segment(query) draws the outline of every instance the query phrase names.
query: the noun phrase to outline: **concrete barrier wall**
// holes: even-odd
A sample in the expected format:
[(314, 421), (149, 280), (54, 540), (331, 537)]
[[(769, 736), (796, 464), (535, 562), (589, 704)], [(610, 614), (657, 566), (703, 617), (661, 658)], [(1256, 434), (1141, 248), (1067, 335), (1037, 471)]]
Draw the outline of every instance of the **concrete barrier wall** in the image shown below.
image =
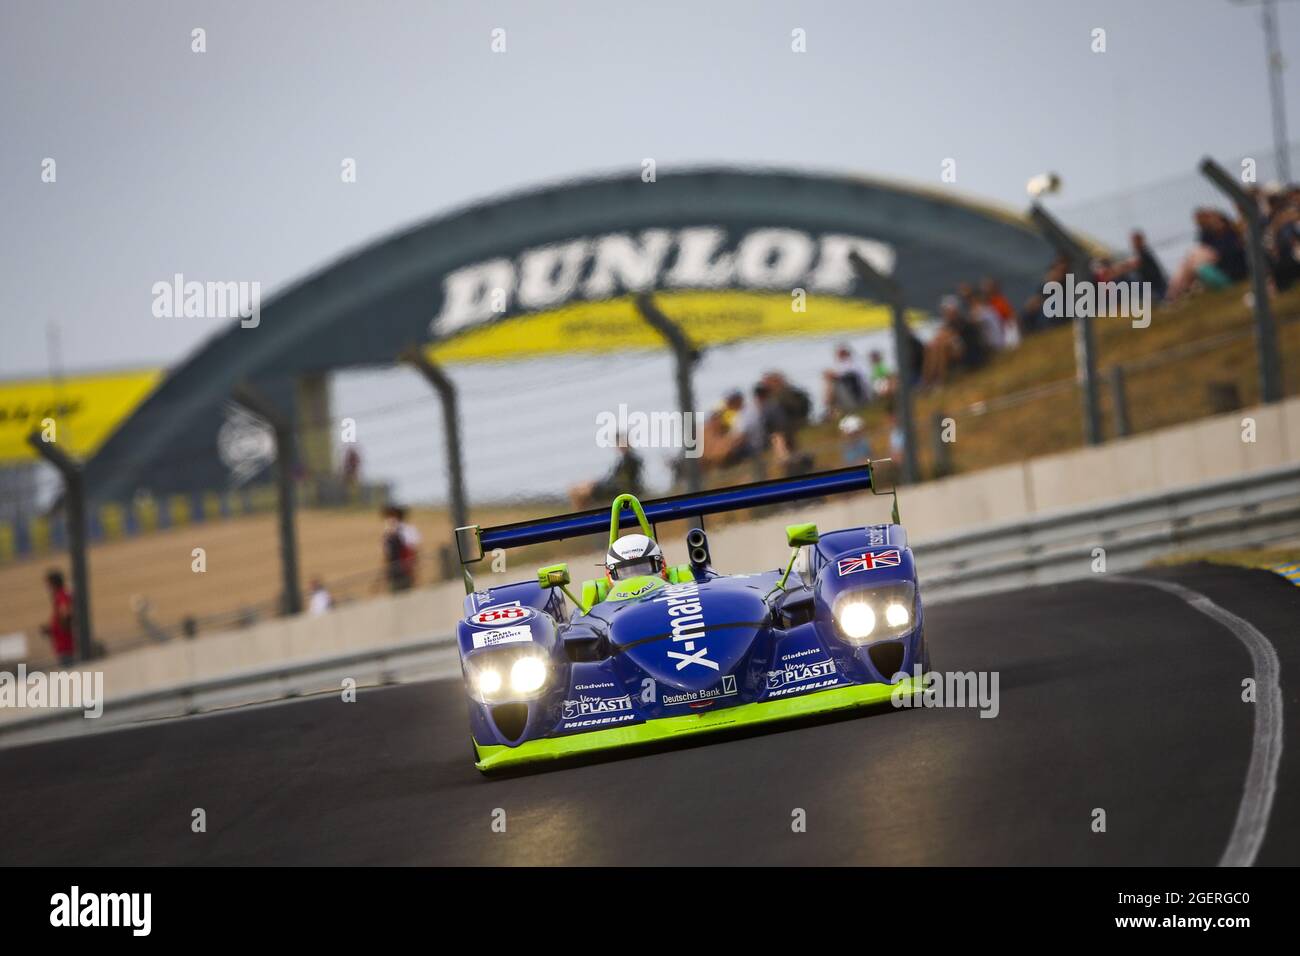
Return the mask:
[[(905, 489), (900, 495), (901, 514), (912, 541), (923, 541), (971, 528), (1247, 474), (1300, 461), (1300, 397), (1086, 448), (934, 481)], [(292, 662), (428, 638), (449, 630), (459, 615), (464, 593), (460, 582), (448, 582), (406, 594), (381, 597), (340, 607), (322, 617), (306, 615), (114, 655), (97, 665), (104, 671), (106, 698)], [(778, 564), (784, 549), (784, 526), (794, 520), (814, 521), (825, 530), (888, 520), (890, 500), (887, 496), (858, 495), (817, 504), (796, 513), (719, 527), (709, 535), (715, 563), (720, 569), (751, 570)], [(524, 578), (526, 569), (512, 568), (509, 574), (491, 575), (485, 563), (479, 579), (485, 586)], [(589, 551), (570, 557), (575, 579), (583, 577), (597, 556)], [(666, 542), (669, 561), (685, 560), (680, 542)], [(1246, 420), (1254, 421), (1254, 442), (1242, 440)], [(21, 716), (21, 712), (0, 709), (0, 721)]]
[[(211, 634), (191, 640), (178, 640), (110, 656), (94, 665), (104, 676), (104, 693), (106, 701), (142, 691), (157, 690), (297, 661), (303, 661), (423, 639), (445, 631), (458, 614), (464, 590), (457, 581), (405, 593), (349, 604), (319, 616), (301, 615), (269, 621), (248, 628)], [(0, 723), (30, 715), (27, 711), (0, 707)]]

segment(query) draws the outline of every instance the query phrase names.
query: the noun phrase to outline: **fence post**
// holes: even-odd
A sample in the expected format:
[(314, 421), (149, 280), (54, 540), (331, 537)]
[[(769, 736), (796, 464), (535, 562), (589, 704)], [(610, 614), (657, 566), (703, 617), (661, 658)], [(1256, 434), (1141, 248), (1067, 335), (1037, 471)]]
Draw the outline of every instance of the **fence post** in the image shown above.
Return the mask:
[(293, 425), (263, 395), (247, 383), (239, 383), (232, 390), (232, 399), (272, 427), (276, 446), (277, 503), (284, 609), (285, 614), (299, 614), (303, 608), (299, 580), (296, 532), (296, 501), (293, 472), (295, 456)]
[[(1076, 362), (1076, 379), (1082, 391), (1084, 436), (1087, 444), (1096, 445), (1102, 442), (1102, 437), (1095, 339), (1092, 314), (1080, 315), (1076, 313), (1073, 317), (1074, 343)], [(1030, 216), (1044, 236), (1060, 254), (1066, 257), (1075, 276), (1075, 283), (1092, 283), (1090, 254), (1039, 203), (1031, 205)]]
[[(636, 307), (642, 319), (664, 338), (673, 354), (675, 367), (675, 380), (679, 409), (683, 417), (683, 433), (686, 427), (686, 416), (695, 415), (695, 403), (693, 385), (693, 369), (700, 355), (680, 326), (661, 311), (648, 293), (640, 293), (635, 300)], [(702, 486), (699, 456), (691, 457), (683, 448), (683, 466), (688, 492), (698, 492)], [(692, 526), (698, 526), (699, 518), (691, 520)], [(702, 437), (696, 432), (697, 441)]]
[(448, 492), (450, 513), (453, 529), (465, 527), (469, 524), (467, 499), (465, 494), (457, 395), (454, 383), (441, 367), (429, 359), (426, 353), (418, 347), (411, 345), (400, 354), (401, 359), (416, 368), (438, 395), (442, 407), (448, 471)]
[(952, 463), (949, 443), (943, 440), (944, 420), (948, 417), (941, 409), (933, 413), (931, 417), (931, 430), (933, 461), (933, 478), (942, 478), (952, 473)]
[(880, 273), (855, 250), (850, 255), (850, 262), (857, 274), (872, 294), (888, 302), (891, 308), (891, 328), (893, 336), (897, 370), (897, 385), (895, 395), (895, 409), (903, 439), (904, 457), (901, 470), (904, 483), (916, 483), (919, 477), (918, 449), (915, 437), (911, 374), (913, 362), (911, 351), (912, 338), (907, 329), (903, 291), (897, 281)]
[(1275, 324), (1271, 313), (1268, 294), (1268, 264), (1263, 245), (1263, 222), (1258, 206), (1233, 178), (1211, 158), (1205, 157), (1200, 164), (1200, 170), (1216, 187), (1230, 198), (1247, 224), (1247, 251), (1252, 280), (1252, 291), (1254, 302), (1255, 331), (1261, 400), (1266, 403), (1278, 401), (1282, 396), (1282, 379)]
[(27, 441), (39, 455), (58, 470), (63, 480), (64, 492), (63, 500), (65, 511), (72, 582), (77, 654), (79, 661), (86, 661), (94, 657), (90, 607), (86, 528), (84, 474), (81, 463), (68, 455), (53, 442), (44, 442), (40, 428), (29, 434)]
[(1115, 437), (1125, 437), (1129, 435), (1130, 431), (1126, 386), (1126, 375), (1122, 365), (1115, 365), (1110, 369), (1109, 378), (1111, 393), (1111, 402), (1113, 410)]

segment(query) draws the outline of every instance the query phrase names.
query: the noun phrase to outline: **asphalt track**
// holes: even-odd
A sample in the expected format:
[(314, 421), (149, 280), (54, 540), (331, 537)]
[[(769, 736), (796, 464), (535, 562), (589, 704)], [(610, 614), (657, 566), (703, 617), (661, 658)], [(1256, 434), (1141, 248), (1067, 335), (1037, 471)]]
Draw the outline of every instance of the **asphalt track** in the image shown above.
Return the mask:
[[(983, 720), (974, 709), (885, 710), (496, 780), (483, 780), (471, 765), (462, 695), (457, 682), (422, 683), (362, 692), (354, 704), (332, 696), (180, 720), (0, 751), (1, 864), (1131, 864), (1216, 865), (1244, 825), (1258, 838), (1256, 864), (1300, 864), (1300, 760), (1283, 749), (1260, 774), (1259, 705), (1241, 702), (1242, 681), (1253, 673), (1250, 648), (1227, 625), (1169, 592), (1144, 584), (1089, 581), (969, 599), (931, 609), (926, 623), (936, 670), (1000, 672), (1000, 714)], [(1276, 650), (1281, 676), (1281, 742), (1300, 743), (1300, 589), (1269, 573), (1197, 565), (1142, 575), (1177, 582), (1253, 625)], [(1265, 820), (1237, 822), (1248, 790), (1258, 807), (1265, 786)], [(191, 832), (193, 809), (206, 810), (207, 833)], [(1093, 809), (1105, 809), (1106, 832), (1093, 832)], [(792, 832), (795, 809), (806, 814), (806, 832)], [(505, 833), (492, 829), (496, 810), (504, 811)]]

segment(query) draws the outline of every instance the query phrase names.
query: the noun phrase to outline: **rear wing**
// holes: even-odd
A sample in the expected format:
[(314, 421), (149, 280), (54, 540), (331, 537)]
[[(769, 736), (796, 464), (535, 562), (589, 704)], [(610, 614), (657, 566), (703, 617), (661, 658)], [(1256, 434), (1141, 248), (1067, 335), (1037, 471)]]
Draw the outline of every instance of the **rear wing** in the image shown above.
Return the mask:
[[(655, 499), (643, 503), (644, 516), (651, 524), (702, 517), (706, 515), (823, 497), (829, 495), (869, 490), (876, 494), (895, 494), (894, 521), (898, 522), (897, 503), (891, 459), (882, 459), (859, 465), (791, 478), (774, 479), (709, 491), (688, 493)], [(467, 565), (481, 561), (486, 552), (560, 540), (606, 531), (610, 528), (611, 514), (609, 508), (598, 508), (572, 514), (482, 528), (476, 525), (458, 528), (455, 532), (456, 545), (468, 593), (473, 592), (473, 583)], [(639, 521), (637, 514), (629, 510), (618, 512), (617, 519), (620, 528), (635, 526)]]

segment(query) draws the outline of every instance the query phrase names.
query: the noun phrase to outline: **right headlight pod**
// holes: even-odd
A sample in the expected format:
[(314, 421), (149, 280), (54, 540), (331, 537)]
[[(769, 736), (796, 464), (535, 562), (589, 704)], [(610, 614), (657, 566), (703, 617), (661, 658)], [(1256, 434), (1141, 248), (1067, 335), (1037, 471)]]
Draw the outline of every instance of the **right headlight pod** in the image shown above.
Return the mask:
[(914, 625), (915, 601), (915, 585), (902, 580), (875, 588), (860, 588), (842, 593), (833, 601), (832, 614), (839, 634), (848, 642), (857, 646), (898, 637), (911, 631)]

